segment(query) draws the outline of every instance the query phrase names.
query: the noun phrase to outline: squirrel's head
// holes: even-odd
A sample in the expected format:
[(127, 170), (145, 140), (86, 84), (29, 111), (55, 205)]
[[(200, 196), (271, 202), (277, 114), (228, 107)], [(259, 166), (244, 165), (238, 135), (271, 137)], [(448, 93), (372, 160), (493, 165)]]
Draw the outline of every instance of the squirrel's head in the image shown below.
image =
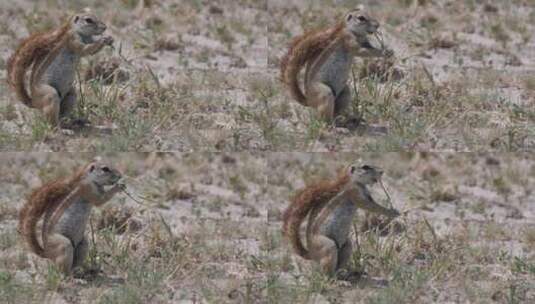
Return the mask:
[(106, 186), (110, 186), (116, 184), (120, 180), (122, 176), (120, 172), (112, 167), (102, 162), (94, 162), (89, 164), (86, 168), (86, 178), (92, 183), (99, 187)]
[(379, 27), (379, 22), (373, 18), (369, 16), (369, 15), (364, 8), (360, 7), (349, 12), (345, 15), (345, 19), (346, 28), (352, 33), (357, 36), (367, 35), (376, 33)]
[(71, 21), (71, 25), (75, 32), (83, 36), (90, 36), (99, 35), (103, 33), (107, 29), (106, 25), (102, 22), (92, 13), (84, 12), (76, 15), (72, 17)]
[(380, 168), (367, 165), (357, 166), (359, 165), (351, 165), (347, 168), (350, 179), (350, 183), (357, 183), (357, 182), (362, 184), (369, 185), (379, 182), (381, 179), (383, 172)]

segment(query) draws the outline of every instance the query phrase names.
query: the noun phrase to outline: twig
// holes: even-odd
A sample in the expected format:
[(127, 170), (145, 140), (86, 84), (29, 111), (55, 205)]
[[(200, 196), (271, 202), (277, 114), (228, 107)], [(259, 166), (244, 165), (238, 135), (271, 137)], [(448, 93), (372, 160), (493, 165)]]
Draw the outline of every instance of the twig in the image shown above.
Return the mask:
[(391, 197), (384, 184), (382, 180), (383, 179), (379, 179), (379, 182), (383, 190), (387, 197), (388, 203), (390, 208), (393, 208), (393, 205)]
[(436, 88), (436, 84), (434, 78), (425, 65), (422, 63), (421, 65), (422, 69), (427, 77), (428, 79), (431, 83), (434, 89)]
[(143, 56), (134, 57), (131, 59), (127, 59), (122, 53), (122, 42), (121, 44), (120, 42), (118, 50), (115, 46), (111, 45), (112, 50), (117, 51), (117, 55), (126, 63), (133, 67), (134, 67), (132, 61), (138, 58), (142, 58)]
[(158, 215), (163, 224), (166, 229), (167, 233), (168, 233), (170, 238), (174, 238), (174, 236), (172, 232), (172, 229), (171, 228), (160, 213), (158, 213)]
[(377, 39), (380, 44), (382, 50), (383, 49), (384, 51), (385, 47), (384, 40), (382, 32), (378, 31), (376, 31), (374, 35), (376, 39)]
[(438, 238), (436, 233), (434, 229), (430, 224), (424, 216), (423, 219), (423, 220), (425, 224), (432, 234), (435, 244), (437, 243)]
[[(145, 196), (144, 196), (137, 194), (137, 198), (138, 196), (141, 200), (146, 201), (153, 203), (158, 203), (157, 201), (150, 199)], [(136, 199), (129, 193), (124, 189), (123, 190), (128, 197), (129, 197), (137, 203), (141, 205), (146, 205)], [(129, 176), (125, 175), (123, 177), (124, 179), (128, 179), (134, 182), (138, 182), (133, 178)]]
[(123, 193), (124, 193), (131, 199), (136, 203), (138, 204), (146, 207), (146, 205), (142, 202), (138, 200), (132, 195), (124, 189), (122, 189)]
[(159, 79), (155, 73), (153, 71), (151, 67), (150, 67), (147, 63), (146, 68), (150, 74), (157, 86), (158, 90), (162, 89), (161, 88), (161, 85)]

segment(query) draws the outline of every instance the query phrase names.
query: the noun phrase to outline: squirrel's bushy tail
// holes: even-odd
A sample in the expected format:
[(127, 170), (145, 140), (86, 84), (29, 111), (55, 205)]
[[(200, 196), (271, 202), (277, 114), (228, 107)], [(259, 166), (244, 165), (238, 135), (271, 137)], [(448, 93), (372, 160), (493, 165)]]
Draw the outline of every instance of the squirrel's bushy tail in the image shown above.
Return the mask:
[(29, 246), (30, 250), (41, 257), (46, 257), (44, 248), (42, 247), (37, 238), (37, 231), (36, 233), (37, 224), (42, 217), (45, 213), (47, 209), (47, 205), (43, 204), (39, 204), (38, 201), (32, 199), (37, 195), (37, 192), (34, 192), (27, 203), (24, 205), (19, 214), (19, 231)]
[(7, 70), (8, 74), (7, 79), (8, 84), (12, 87), (20, 101), (22, 101), (27, 107), (32, 107), (32, 100), (30, 94), (27, 89), (25, 83), (25, 79), (27, 71), (32, 65), (35, 67), (39, 61), (44, 59), (51, 49), (56, 45), (69, 29), (70, 23), (66, 23), (58, 29), (48, 32), (34, 34), (24, 40), (23, 41), (12, 56), (8, 59), (7, 66)]
[(344, 23), (342, 22), (334, 27), (324, 30), (318, 30), (306, 33), (293, 39), (291, 43), (288, 51), (281, 61), (280, 67), (282, 80), (288, 88), (292, 97), (298, 102), (303, 105), (307, 106), (306, 97), (299, 85), (298, 77), (301, 70), (307, 62), (314, 60), (330, 43), (344, 27)]
[(76, 172), (74, 176), (66, 179), (60, 179), (48, 183), (33, 191), (25, 204), (20, 211), (19, 216), (18, 230), (28, 244), (31, 251), (42, 257), (46, 257), (46, 253), (44, 247), (39, 243), (36, 228), (39, 221), (47, 212), (51, 214), (54, 212), (66, 196), (73, 190), (75, 186), (80, 180), (84, 171), (84, 167)]
[(306, 259), (311, 259), (310, 253), (304, 245), (300, 235), (300, 230), (301, 224), (314, 207), (319, 207), (325, 204), (335, 196), (349, 180), (349, 176), (343, 169), (336, 181), (322, 181), (308, 186), (298, 192), (293, 198), (289, 206), (283, 213), (283, 233), (289, 240), (295, 253)]

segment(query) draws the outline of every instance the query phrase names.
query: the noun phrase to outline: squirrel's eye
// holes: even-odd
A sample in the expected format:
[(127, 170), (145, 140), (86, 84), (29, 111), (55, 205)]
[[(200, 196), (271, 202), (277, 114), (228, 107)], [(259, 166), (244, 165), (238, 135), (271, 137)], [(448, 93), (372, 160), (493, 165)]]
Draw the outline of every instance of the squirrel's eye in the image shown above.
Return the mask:
[(362, 16), (358, 16), (357, 19), (362, 22), (366, 22), (367, 21), (366, 17)]
[(371, 167), (367, 165), (364, 165), (360, 168), (362, 169), (368, 171), (366, 170), (371, 170), (372, 168)]
[(103, 167), (102, 170), (104, 172), (106, 172), (107, 173), (112, 171), (107, 167)]
[(89, 24), (94, 24), (94, 23), (93, 19), (89, 18), (86, 18), (85, 21)]

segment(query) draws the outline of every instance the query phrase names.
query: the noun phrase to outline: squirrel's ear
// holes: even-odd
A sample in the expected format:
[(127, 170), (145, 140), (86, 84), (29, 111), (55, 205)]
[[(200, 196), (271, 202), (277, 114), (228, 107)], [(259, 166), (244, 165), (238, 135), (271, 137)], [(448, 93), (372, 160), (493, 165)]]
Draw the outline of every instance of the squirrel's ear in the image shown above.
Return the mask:
[(348, 22), (352, 20), (353, 18), (353, 13), (348, 13), (346, 16), (346, 22)]
[(94, 165), (96, 164), (91, 164), (89, 168), (89, 172), (93, 172), (94, 171), (96, 166)]

